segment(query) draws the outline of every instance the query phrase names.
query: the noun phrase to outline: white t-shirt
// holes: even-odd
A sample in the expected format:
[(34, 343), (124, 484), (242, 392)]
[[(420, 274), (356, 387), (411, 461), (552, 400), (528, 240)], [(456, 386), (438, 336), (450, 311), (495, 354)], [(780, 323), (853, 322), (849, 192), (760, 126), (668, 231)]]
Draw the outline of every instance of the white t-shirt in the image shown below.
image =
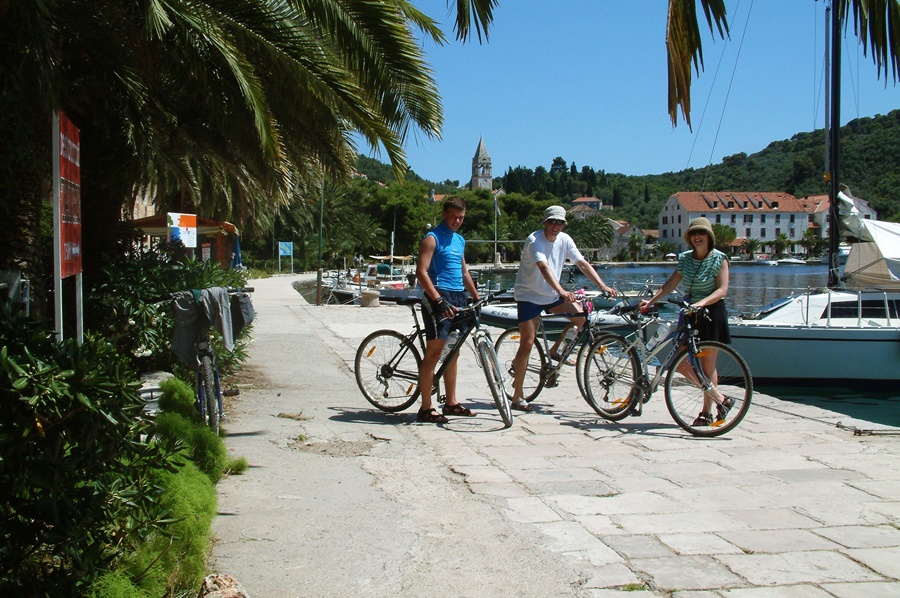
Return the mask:
[(526, 301), (541, 305), (552, 303), (558, 299), (559, 295), (544, 278), (536, 265), (539, 262), (546, 262), (557, 281), (561, 276), (563, 267), (567, 258), (574, 263), (584, 259), (571, 237), (565, 233), (561, 232), (553, 243), (547, 240), (542, 229), (531, 234), (525, 241), (514, 287), (514, 296), (517, 301)]

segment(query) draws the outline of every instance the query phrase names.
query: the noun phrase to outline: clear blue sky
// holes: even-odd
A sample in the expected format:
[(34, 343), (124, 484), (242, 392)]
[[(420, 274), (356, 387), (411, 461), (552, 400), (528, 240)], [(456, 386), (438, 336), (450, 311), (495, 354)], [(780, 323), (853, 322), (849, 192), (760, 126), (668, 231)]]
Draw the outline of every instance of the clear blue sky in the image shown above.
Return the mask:
[[(681, 118), (675, 129), (668, 120), (665, 39), (666, 2), (662, 0), (500, 0), (489, 43), (456, 42), (446, 0), (417, 0), (415, 5), (441, 23), (450, 41), (443, 48), (427, 42), (424, 47), (439, 87), (445, 114), (442, 140), (430, 140), (417, 131), (411, 132), (406, 145), (409, 164), (416, 173), (431, 181), (457, 180), (467, 184), (479, 138), (483, 136), (492, 159), (494, 176), (502, 176), (509, 167), (548, 167), (557, 155), (568, 163), (631, 175), (656, 174), (720, 162), (723, 156), (757, 152), (773, 141), (824, 126), (823, 72), (825, 0), (726, 0), (731, 36), (729, 42), (713, 37), (702, 21), (705, 69), (692, 82), (692, 133)], [(844, 39), (842, 122), (900, 108), (900, 87), (878, 76), (870, 55), (864, 58), (852, 30)]]

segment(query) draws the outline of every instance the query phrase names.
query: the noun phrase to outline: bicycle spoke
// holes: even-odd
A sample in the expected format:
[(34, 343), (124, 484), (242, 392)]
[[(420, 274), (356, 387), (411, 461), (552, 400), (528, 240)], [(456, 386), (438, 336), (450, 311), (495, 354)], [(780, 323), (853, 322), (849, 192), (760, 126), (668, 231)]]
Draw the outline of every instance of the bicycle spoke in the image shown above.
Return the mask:
[[(687, 352), (677, 358), (668, 374), (665, 388), (667, 408), (677, 424), (692, 434), (699, 436), (717, 436), (725, 433), (737, 426), (746, 414), (750, 406), (753, 390), (749, 370), (740, 355), (726, 345), (710, 341), (701, 341), (698, 345), (696, 371)], [(701, 370), (701, 355), (707, 361), (715, 357), (715, 367), (709, 371)]]

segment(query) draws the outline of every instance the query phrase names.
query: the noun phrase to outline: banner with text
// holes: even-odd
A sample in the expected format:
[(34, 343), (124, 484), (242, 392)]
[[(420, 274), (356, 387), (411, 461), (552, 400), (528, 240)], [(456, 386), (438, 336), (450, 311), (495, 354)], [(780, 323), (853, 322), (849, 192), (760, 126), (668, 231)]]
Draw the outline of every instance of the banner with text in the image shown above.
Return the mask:
[(59, 113), (59, 198), (59, 210), (61, 277), (65, 278), (82, 272), (81, 238), (80, 160), (80, 131), (63, 113)]

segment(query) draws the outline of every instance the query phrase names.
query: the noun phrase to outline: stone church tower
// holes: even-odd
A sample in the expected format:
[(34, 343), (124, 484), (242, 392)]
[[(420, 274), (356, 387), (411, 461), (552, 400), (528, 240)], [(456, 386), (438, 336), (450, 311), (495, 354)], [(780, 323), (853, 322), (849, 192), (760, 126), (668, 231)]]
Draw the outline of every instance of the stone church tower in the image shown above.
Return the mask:
[(470, 183), (470, 190), (484, 189), (492, 190), (492, 166), (491, 159), (487, 151), (482, 137), (479, 142), (475, 155), (472, 161), (472, 177)]

